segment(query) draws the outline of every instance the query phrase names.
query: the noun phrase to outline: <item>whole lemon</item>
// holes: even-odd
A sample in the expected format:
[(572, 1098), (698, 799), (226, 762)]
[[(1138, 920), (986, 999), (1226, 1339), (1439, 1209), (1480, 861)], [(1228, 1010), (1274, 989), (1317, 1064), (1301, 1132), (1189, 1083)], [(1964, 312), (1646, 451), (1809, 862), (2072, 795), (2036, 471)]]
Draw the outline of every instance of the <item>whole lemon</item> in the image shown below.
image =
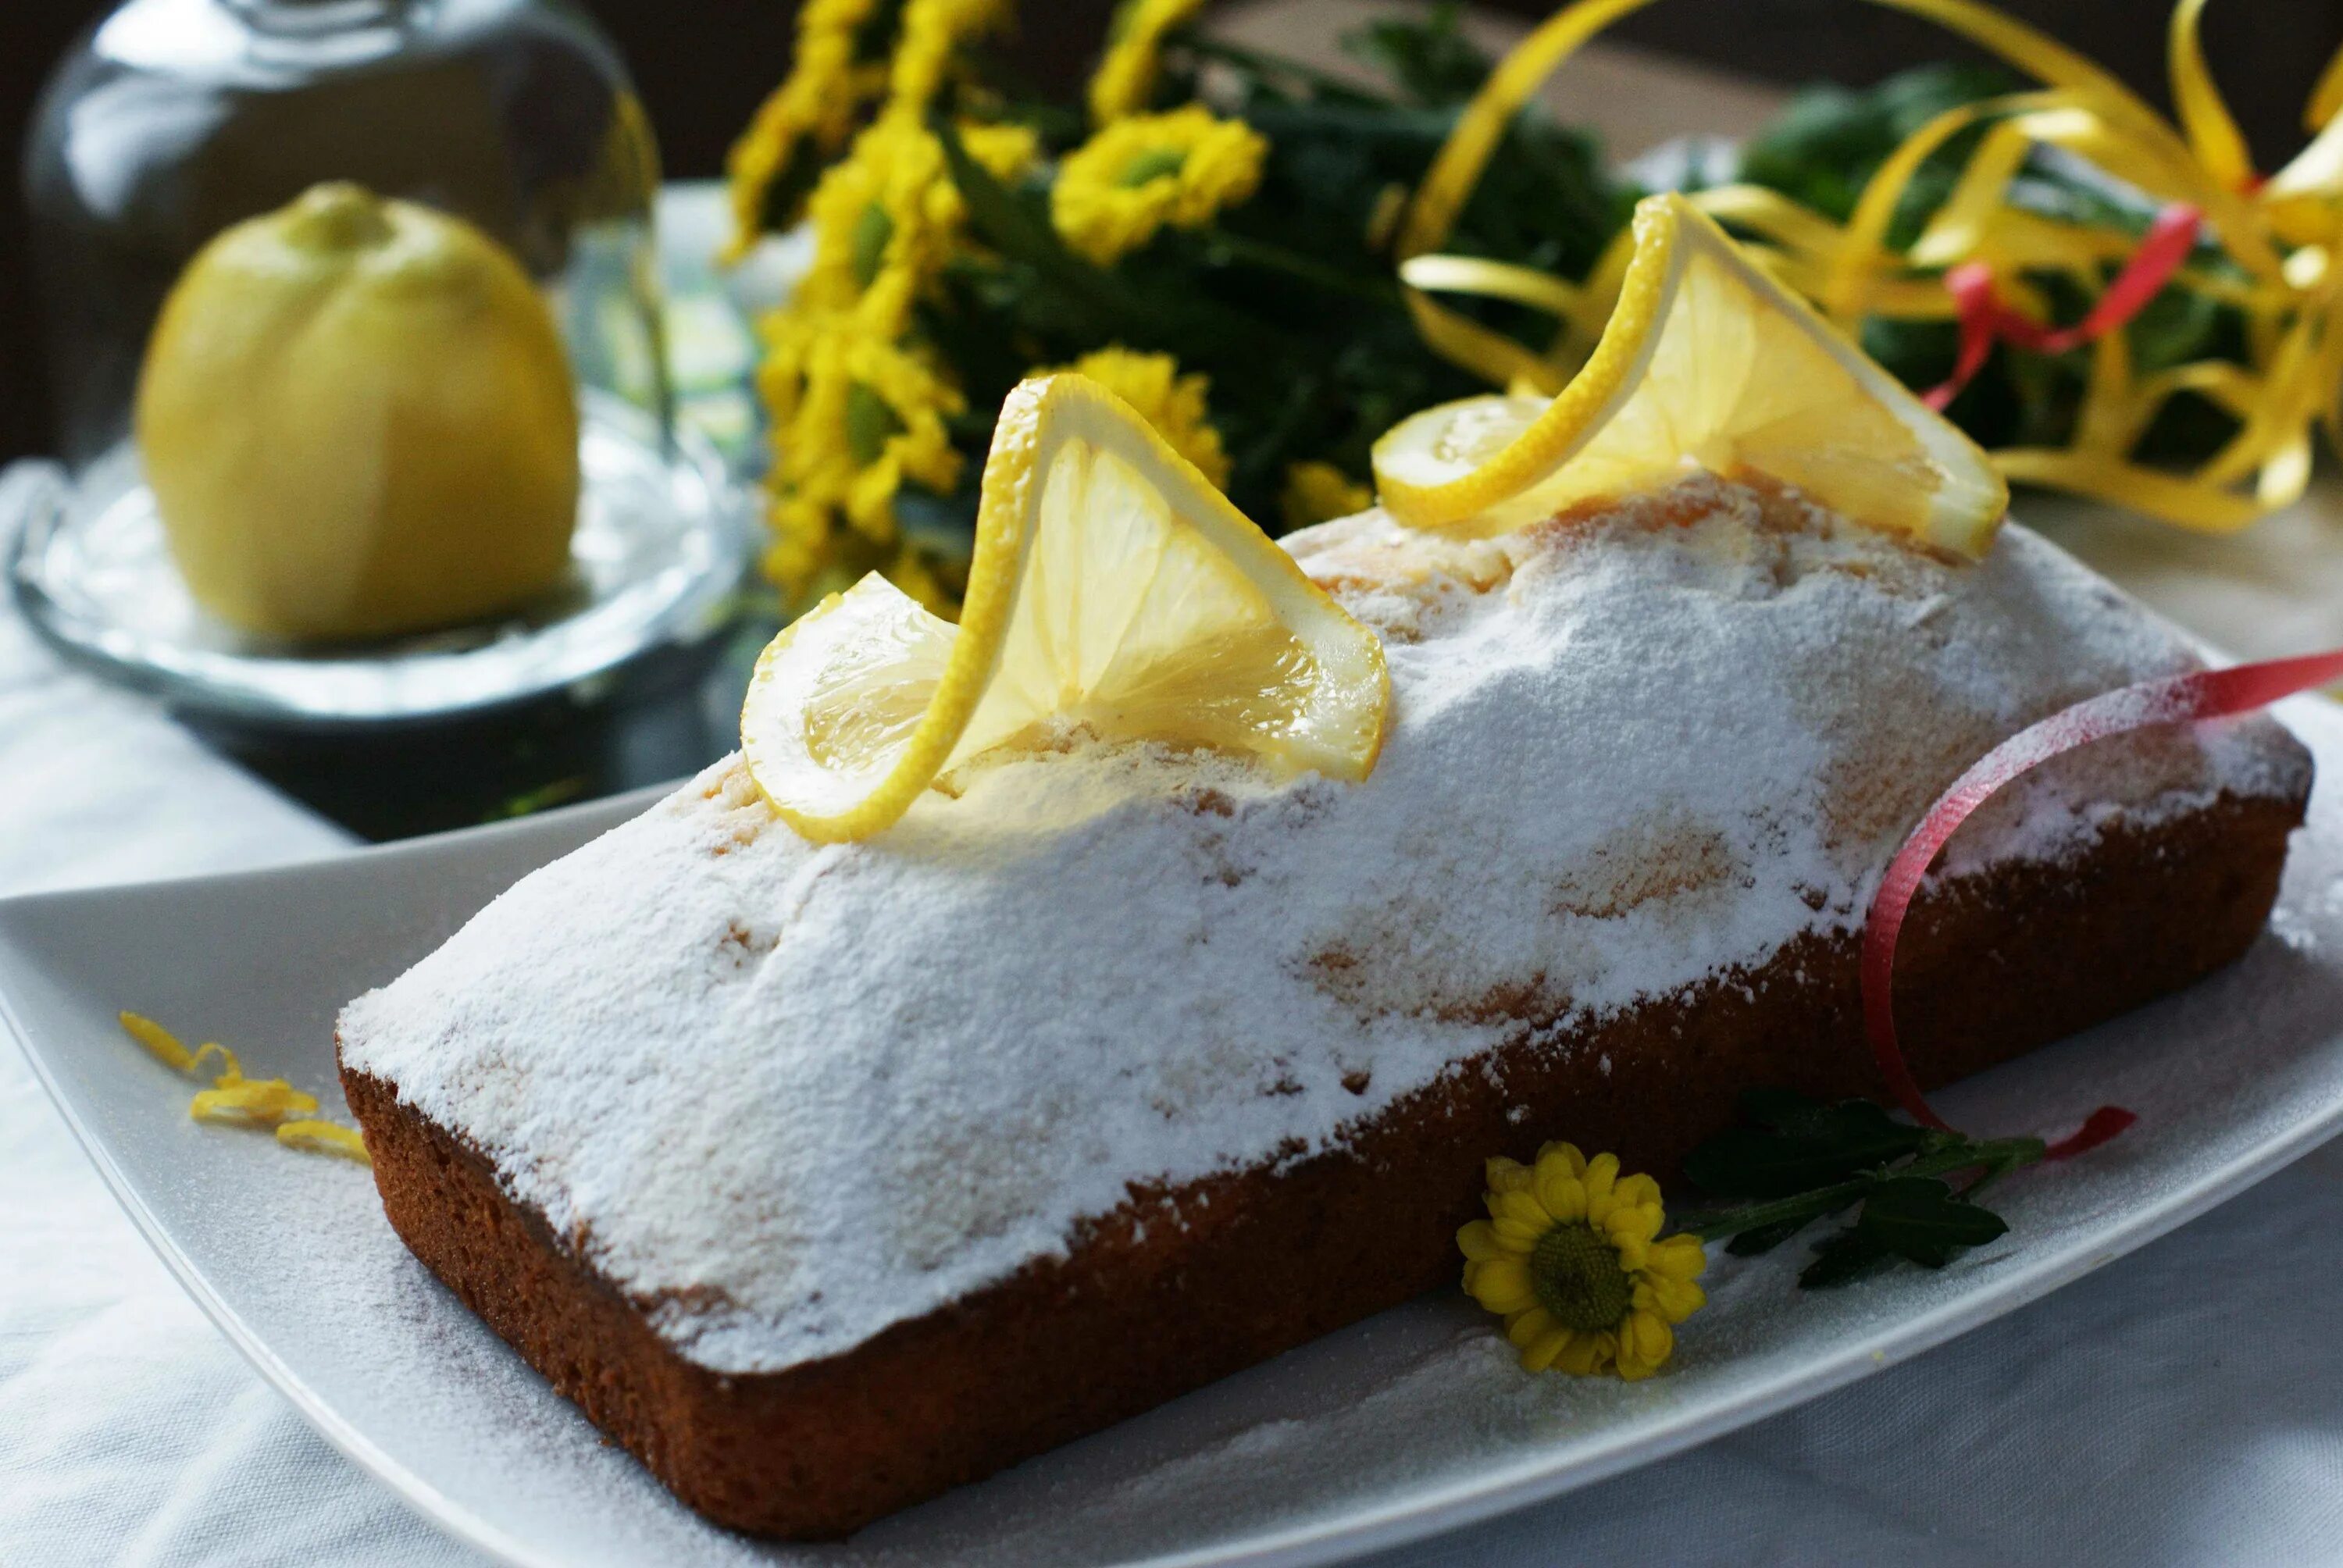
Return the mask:
[(547, 305), (516, 260), (480, 230), (443, 212), (331, 183), (218, 236), (190, 264), (167, 299), (147, 349), (135, 408), (139, 451), (176, 559), (196, 602), (233, 626), (272, 638), (326, 640), (381, 637), (475, 619), (538, 596), (565, 573), (579, 492), (578, 405), (566, 354)]

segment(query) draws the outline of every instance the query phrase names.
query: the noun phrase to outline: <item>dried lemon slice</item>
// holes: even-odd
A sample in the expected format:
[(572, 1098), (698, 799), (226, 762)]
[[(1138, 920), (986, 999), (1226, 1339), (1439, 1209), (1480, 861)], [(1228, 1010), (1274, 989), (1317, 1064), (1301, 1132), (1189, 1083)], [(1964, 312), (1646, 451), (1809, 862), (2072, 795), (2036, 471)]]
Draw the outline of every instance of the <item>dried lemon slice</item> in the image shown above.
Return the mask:
[(742, 715), (743, 754), (751, 777), (778, 813), (808, 838), (825, 842), (864, 839), (889, 827), (946, 770), (996, 747), (1042, 740), (1081, 727), (1111, 739), (1148, 739), (1253, 755), (1289, 773), (1312, 769), (1346, 781), (1365, 778), (1382, 747), (1390, 689), (1380, 644), (1126, 405), (1079, 374), (1026, 381), (1004, 402), (982, 483), (975, 549), (961, 624), (946, 624), (877, 576), (820, 605), (778, 636), (761, 656)]
[(1433, 407), (1403, 421), (1376, 444), (1373, 465), (1383, 505), (1407, 524), (1486, 536), (1535, 522), (1584, 500), (1652, 488), (1692, 466), (1727, 475), (1752, 470), (1792, 485), (1845, 517), (1974, 558), (1986, 551), (2007, 506), (2006, 486), (1981, 450), (1801, 302), (1753, 266), (1715, 223), (1677, 194), (1646, 197), (1634, 215), (1634, 248), (1616, 307), (1589, 362), (1554, 398), (1492, 395)]

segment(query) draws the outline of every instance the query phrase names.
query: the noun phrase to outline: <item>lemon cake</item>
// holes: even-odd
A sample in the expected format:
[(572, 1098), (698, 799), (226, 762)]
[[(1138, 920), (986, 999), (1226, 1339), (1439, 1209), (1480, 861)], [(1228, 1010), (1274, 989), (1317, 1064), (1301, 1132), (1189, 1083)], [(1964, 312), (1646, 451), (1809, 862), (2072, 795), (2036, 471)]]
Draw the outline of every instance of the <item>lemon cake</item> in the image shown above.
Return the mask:
[[(1292, 535), (1292, 556), (1383, 644), (1392, 717), (1374, 770), (1360, 781), (1076, 730), (970, 760), (875, 838), (817, 844), (778, 818), (735, 758), (647, 813), (517, 885), (412, 970), (350, 1003), (338, 1023), (342, 1069), (391, 1221), (423, 1261), (689, 1504), (742, 1530), (834, 1536), (1455, 1279), (1454, 1228), (1474, 1212), (1483, 1159), (1566, 1137), (1665, 1176), (1752, 1086), (1877, 1093), (1859, 1019), (1855, 951), (1867, 896), (1904, 834), (1964, 767), (2020, 728), (2086, 696), (2194, 662), (2161, 623), (2041, 538), (2011, 525), (1974, 565), (1848, 524), (1777, 487), (1701, 477), (1490, 539), (1409, 532), (1378, 511)], [(2311, 782), (2308, 754), (2260, 718), (2130, 736), (2056, 760), (1994, 800), (1956, 836), (1914, 913), (1897, 986), (1908, 1054), (1923, 1083), (1941, 1084), (2183, 985), (2237, 957), (2261, 929)]]

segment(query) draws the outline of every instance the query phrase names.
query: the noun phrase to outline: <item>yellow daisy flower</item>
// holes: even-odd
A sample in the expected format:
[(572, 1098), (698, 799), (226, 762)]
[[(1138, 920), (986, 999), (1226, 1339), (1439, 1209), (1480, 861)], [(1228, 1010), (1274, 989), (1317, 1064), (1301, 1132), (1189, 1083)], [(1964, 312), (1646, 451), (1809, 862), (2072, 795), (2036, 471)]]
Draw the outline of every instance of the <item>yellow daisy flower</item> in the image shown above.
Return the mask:
[(1534, 1166), (1495, 1157), (1486, 1163), (1488, 1220), (1473, 1221), (1459, 1231), (1465, 1288), (1483, 1307), (1504, 1317), (1507, 1337), (1532, 1372), (1555, 1367), (1579, 1376), (1614, 1372), (1629, 1382), (1649, 1376), (1666, 1362), (1674, 1347), (1672, 1330), (1706, 1302), (1696, 1280), (1706, 1263), (1702, 1242), (1689, 1234), (1656, 1240), (1664, 1220), (1658, 1184), (1644, 1174), (1620, 1177), (1617, 1157), (1604, 1152), (1589, 1161), (1569, 1142), (1544, 1144)]
[(1070, 246), (1100, 266), (1109, 266), (1148, 243), (1166, 225), (1194, 228), (1251, 196), (1259, 185), (1269, 144), (1243, 122), (1222, 119), (1193, 103), (1166, 114), (1122, 118), (1104, 127), (1062, 162), (1052, 192), (1052, 222)]
[(1332, 463), (1307, 459), (1289, 465), (1281, 498), (1282, 514), (1288, 528), (1299, 528), (1363, 512), (1373, 504), (1373, 492)]
[(777, 424), (775, 476), (781, 499), (776, 517), (786, 539), (817, 562), (839, 517), (873, 542), (890, 543), (894, 537), (893, 498), (905, 482), (914, 482), (940, 494), (957, 487), (962, 457), (951, 445), (944, 419), (965, 409), (964, 398), (930, 354), (890, 340), (848, 316), (792, 327), (779, 337), (766, 369), (769, 400), (786, 422)]
[[(816, 242), (813, 261), (793, 297), (791, 308), (816, 313), (854, 309), (872, 329), (897, 337), (907, 327), (910, 305), (962, 243), (966, 216), (965, 200), (950, 176), (940, 142), (917, 120), (888, 116), (858, 137), (850, 155), (825, 172), (808, 206)], [(1039, 142), (1031, 129), (1015, 126), (966, 126), (959, 133), (972, 159), (1000, 180), (1014, 180), (1036, 161)]]
[(799, 14), (791, 72), (759, 108), (750, 126), (728, 156), (728, 179), (735, 231), (726, 256), (736, 261), (765, 229), (771, 189), (802, 156), (830, 156), (847, 143), (861, 108), (885, 87), (884, 65), (858, 63), (855, 53), (856, 38), (879, 0), (809, 0)]
[(1167, 33), (1191, 19), (1202, 7), (1203, 0), (1127, 0), (1114, 14), (1110, 29), (1110, 45), (1088, 87), (1088, 99), (1094, 121), (1101, 126), (1145, 110), (1154, 99), (1159, 74), (1161, 43)]
[(857, 310), (864, 326), (887, 337), (898, 336), (906, 327), (913, 295), (941, 260), (940, 198), (948, 186), (940, 147), (915, 121), (884, 118), (860, 134), (849, 155), (826, 170), (807, 206), (816, 247), (807, 274), (797, 287), (789, 308), (803, 314)]
[(956, 52), (968, 41), (982, 34), (999, 31), (1008, 24), (1013, 8), (1011, 0), (909, 0), (903, 9), (901, 29), (889, 78), (889, 113), (916, 118), (925, 113), (941, 89)]
[(1123, 400), (1150, 423), (1173, 449), (1195, 466), (1215, 487), (1225, 487), (1232, 467), (1220, 434), (1208, 419), (1209, 377), (1202, 373), (1180, 375), (1177, 361), (1168, 354), (1134, 352), (1117, 345), (1086, 355), (1070, 366), (1035, 369), (1031, 376), (1070, 370), (1083, 374)]
[[(1039, 160), (1040, 147), (1038, 134), (1029, 126), (1012, 124), (963, 124), (959, 129), (961, 144), (973, 161), (1002, 183), (1012, 183), (1021, 178)], [(960, 213), (960, 194), (955, 186), (950, 193), (955, 213)]]

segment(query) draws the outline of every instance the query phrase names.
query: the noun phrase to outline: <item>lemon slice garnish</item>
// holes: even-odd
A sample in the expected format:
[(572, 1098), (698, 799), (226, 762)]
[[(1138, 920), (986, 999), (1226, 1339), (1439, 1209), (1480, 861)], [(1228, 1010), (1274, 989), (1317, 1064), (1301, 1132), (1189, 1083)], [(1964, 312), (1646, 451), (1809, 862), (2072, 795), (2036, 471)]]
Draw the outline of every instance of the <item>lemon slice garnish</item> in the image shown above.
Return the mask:
[(1405, 419), (1377, 442), (1373, 465), (1383, 505), (1409, 525), (1484, 535), (1506, 532), (1588, 500), (1652, 489), (1694, 466), (1729, 477), (1752, 470), (1789, 485), (1848, 518), (1974, 558), (1986, 551), (2007, 506), (2006, 486), (1981, 450), (1794, 296), (1752, 265), (1715, 224), (1676, 194), (1646, 197), (1634, 215), (1634, 247), (1617, 305), (1590, 360), (1556, 397), (1488, 396), (1437, 407)]
[(1371, 771), (1384, 734), (1390, 690), (1381, 645), (1126, 405), (1085, 377), (1066, 373), (1024, 382), (1004, 402), (982, 482), (974, 554), (960, 625), (945, 623), (876, 575), (817, 607), (779, 635), (761, 656), (742, 714), (743, 754), (751, 777), (780, 817), (819, 842), (864, 839), (896, 822), (923, 790), (962, 762), (1000, 747), (1050, 742), (1081, 728), (1110, 739), (1141, 739), (1252, 755), (1291, 775), (1310, 769), (1353, 782)]

